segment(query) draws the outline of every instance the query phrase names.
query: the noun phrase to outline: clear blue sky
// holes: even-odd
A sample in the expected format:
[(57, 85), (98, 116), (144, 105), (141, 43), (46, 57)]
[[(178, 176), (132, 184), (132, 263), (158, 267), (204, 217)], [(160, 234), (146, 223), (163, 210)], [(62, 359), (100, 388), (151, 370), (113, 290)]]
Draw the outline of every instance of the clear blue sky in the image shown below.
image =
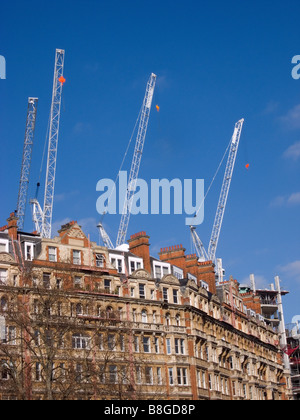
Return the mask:
[[(78, 220), (94, 240), (98, 240), (96, 202), (98, 195), (95, 184), (102, 178), (115, 179), (143, 99), (147, 81), (152, 71), (158, 75), (154, 102), (160, 106), (160, 113), (152, 109), (140, 174), (148, 182), (153, 178), (204, 179), (208, 187), (233, 131), (234, 123), (241, 118), (246, 118), (217, 254), (223, 259), (227, 277), (231, 274), (243, 284), (253, 272), (260, 287), (268, 286), (277, 274), (282, 278), (282, 287), (291, 292), (284, 300), (286, 323), (300, 312), (299, 302), (300, 284), (299, 226), (300, 202), (300, 82), (291, 78), (292, 57), (300, 52), (299, 1), (226, 1), (128, 0), (16, 1), (1, 3), (1, 51), (7, 62), (7, 80), (0, 80), (1, 180), (1, 226), (16, 207), (28, 96), (37, 96), (39, 100), (36, 133), (31, 175), (30, 196), (35, 195), (35, 185), (38, 179), (50, 108), (55, 48), (66, 49), (65, 66), (66, 83), (64, 89), (57, 168), (54, 222), (55, 227), (68, 220)], [(132, 216), (128, 235), (144, 229), (151, 237), (151, 253), (156, 256), (161, 247), (183, 243), (188, 253), (192, 251), (189, 230), (185, 225), (184, 216), (160, 216)], [(197, 230), (206, 246), (209, 240), (222, 180), (223, 167), (205, 203), (205, 221)], [(120, 217), (107, 215), (104, 224), (112, 239), (116, 239)], [(26, 230), (34, 230), (27, 210)], [(124, 169), (129, 169), (131, 160), (127, 158)], [(42, 202), (43, 191), (42, 187), (39, 198)], [(249, 172), (245, 168), (246, 163), (250, 164)]]

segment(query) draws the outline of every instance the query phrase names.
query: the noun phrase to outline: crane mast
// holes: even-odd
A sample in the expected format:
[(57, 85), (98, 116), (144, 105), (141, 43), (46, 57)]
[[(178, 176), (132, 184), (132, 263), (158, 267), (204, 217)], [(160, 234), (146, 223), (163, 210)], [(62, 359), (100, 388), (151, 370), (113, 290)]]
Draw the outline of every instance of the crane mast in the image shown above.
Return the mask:
[(51, 238), (53, 206), (55, 183), (56, 168), (58, 144), (58, 140), (62, 92), (63, 84), (65, 80), (63, 76), (64, 62), (65, 51), (57, 48), (55, 56), (55, 64), (53, 86), (52, 99), (50, 117), (48, 151), (46, 177), (44, 201), (43, 210), (37, 200), (38, 199), (30, 200), (33, 208), (33, 220), (35, 225), (35, 229), (45, 238)]
[(230, 146), (229, 154), (226, 167), (222, 186), (218, 204), (215, 219), (209, 244), (208, 253), (208, 259), (214, 261), (216, 256), (216, 251), (218, 243), (223, 220), (227, 201), (231, 182), (239, 145), (241, 133), (244, 121), (244, 119), (240, 119), (235, 125), (235, 126)]
[(138, 175), (143, 151), (146, 135), (152, 102), (156, 81), (156, 75), (152, 73), (148, 81), (142, 108), (140, 120), (132, 163), (127, 187), (127, 191), (121, 218), (116, 245), (119, 246), (125, 243), (132, 205), (133, 197), (135, 192)]
[(24, 227), (26, 207), (30, 172), (32, 153), (33, 148), (36, 119), (37, 110), (38, 98), (28, 97), (28, 103), (26, 125), (24, 143), (22, 161), (21, 173), (20, 178), (18, 198), (17, 207), (18, 225), (18, 229), (22, 231)]

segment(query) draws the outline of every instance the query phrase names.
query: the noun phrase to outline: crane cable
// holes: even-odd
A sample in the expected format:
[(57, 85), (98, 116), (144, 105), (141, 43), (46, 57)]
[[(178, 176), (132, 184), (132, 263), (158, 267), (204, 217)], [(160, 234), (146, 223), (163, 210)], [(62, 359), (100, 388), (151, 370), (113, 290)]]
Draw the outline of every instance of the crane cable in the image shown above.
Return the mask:
[[(107, 202), (107, 206), (108, 205), (113, 194), (115, 190), (117, 181), (118, 181), (120, 175), (120, 171), (121, 172), (126, 158), (132, 141), (134, 134), (136, 130), (137, 125), (141, 115), (143, 107), (143, 104), (142, 104), (136, 121), (130, 139), (128, 143), (127, 148), (124, 155), (122, 162), (115, 180), (113, 188)], [(101, 223), (103, 221), (104, 217), (104, 216), (108, 213), (104, 212), (101, 219)]]
[(42, 173), (44, 162), (46, 150), (47, 143), (49, 134), (50, 126), (50, 113), (49, 115), (48, 124), (45, 139), (43, 153), (41, 163), (39, 175), (38, 179), (36, 192), (35, 196), (36, 200), (38, 197), (38, 193), (40, 185), (40, 181)]
[(204, 203), (211, 188), (215, 180), (226, 156), (232, 142), (232, 139), (230, 139), (230, 141), (220, 162), (215, 174), (203, 199), (194, 217), (198, 217), (197, 216)]

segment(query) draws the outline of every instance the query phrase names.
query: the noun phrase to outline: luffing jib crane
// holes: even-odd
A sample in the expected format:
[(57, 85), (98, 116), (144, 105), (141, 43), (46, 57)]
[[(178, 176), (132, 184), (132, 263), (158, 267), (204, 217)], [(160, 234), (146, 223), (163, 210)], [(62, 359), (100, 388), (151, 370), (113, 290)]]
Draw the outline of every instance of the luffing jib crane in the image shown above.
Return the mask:
[(199, 258), (212, 261), (216, 264), (216, 251), (220, 235), (223, 220), (227, 202), (231, 182), (236, 159), (240, 140), (241, 133), (244, 121), (244, 119), (240, 119), (235, 125), (233, 135), (231, 139), (229, 153), (222, 186), (212, 231), (207, 254), (202, 243), (193, 226), (191, 226), (191, 235)]
[(64, 62), (65, 51), (57, 48), (55, 56), (55, 64), (53, 86), (52, 99), (50, 117), (48, 152), (45, 189), (44, 202), (43, 210), (37, 200), (38, 199), (31, 200), (33, 216), (33, 220), (35, 225), (35, 229), (45, 238), (51, 238), (52, 222), (53, 206), (55, 183), (56, 168), (58, 144), (58, 140), (60, 117), (62, 90), (65, 80), (63, 76)]
[(101, 222), (96, 226), (99, 228), (99, 232), (101, 236), (104, 246), (108, 248), (109, 249), (114, 249), (113, 243), (112, 242), (109, 236), (105, 230)]
[(208, 256), (204, 246), (201, 240), (196, 231), (196, 230), (195, 226), (190, 226), (192, 239), (194, 244), (197, 251), (198, 256), (202, 261), (206, 261), (208, 260)]
[(132, 163), (128, 182), (126, 195), (121, 218), (116, 245), (117, 247), (125, 243), (132, 205), (133, 198), (136, 188), (137, 181), (146, 135), (152, 102), (156, 81), (156, 75), (152, 73), (147, 84), (146, 91), (142, 107), (140, 119)]
[(21, 232), (24, 227), (28, 191), (30, 171), (35, 129), (36, 119), (37, 110), (38, 98), (28, 97), (28, 103), (26, 125), (24, 143), (22, 161), (19, 189), (17, 206), (18, 228)]
[(208, 256), (210, 260), (214, 261), (216, 256), (216, 252), (225, 211), (230, 187), (232, 178), (239, 145), (241, 133), (244, 121), (244, 119), (240, 119), (235, 125), (234, 131), (231, 142), (227, 163), (220, 195), (215, 218), (208, 250)]

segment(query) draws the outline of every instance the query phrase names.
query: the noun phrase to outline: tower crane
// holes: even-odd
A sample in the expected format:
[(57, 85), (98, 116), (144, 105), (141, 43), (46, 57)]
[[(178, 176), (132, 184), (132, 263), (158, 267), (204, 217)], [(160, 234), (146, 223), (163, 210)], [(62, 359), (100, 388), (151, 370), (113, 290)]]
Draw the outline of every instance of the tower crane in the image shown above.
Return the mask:
[(24, 226), (27, 201), (28, 189), (30, 172), (32, 153), (33, 148), (37, 109), (38, 98), (28, 97), (28, 103), (26, 125), (24, 143), (19, 188), (17, 206), (18, 228), (21, 232), (23, 230)]
[(227, 162), (222, 186), (216, 213), (214, 223), (207, 253), (198, 235), (195, 230), (195, 227), (191, 226), (191, 235), (199, 258), (216, 262), (216, 251), (219, 239), (226, 206), (233, 173), (239, 145), (241, 133), (244, 121), (244, 119), (240, 119), (235, 125), (233, 135), (231, 139), (228, 158)]
[(130, 217), (131, 208), (132, 208), (133, 197), (135, 192), (138, 175), (145, 141), (148, 124), (152, 102), (156, 81), (156, 75), (152, 73), (148, 81), (145, 95), (142, 107), (139, 125), (131, 168), (128, 182), (126, 195), (119, 228), (116, 245), (117, 247), (125, 243)]
[(54, 74), (52, 98), (50, 117), (48, 151), (46, 177), (44, 200), (44, 205), (43, 210), (36, 198), (31, 200), (33, 217), (33, 221), (35, 225), (35, 229), (45, 238), (51, 238), (52, 222), (53, 206), (55, 183), (56, 168), (58, 144), (61, 103), (63, 85), (65, 81), (63, 75), (65, 51), (61, 49), (56, 49)]

